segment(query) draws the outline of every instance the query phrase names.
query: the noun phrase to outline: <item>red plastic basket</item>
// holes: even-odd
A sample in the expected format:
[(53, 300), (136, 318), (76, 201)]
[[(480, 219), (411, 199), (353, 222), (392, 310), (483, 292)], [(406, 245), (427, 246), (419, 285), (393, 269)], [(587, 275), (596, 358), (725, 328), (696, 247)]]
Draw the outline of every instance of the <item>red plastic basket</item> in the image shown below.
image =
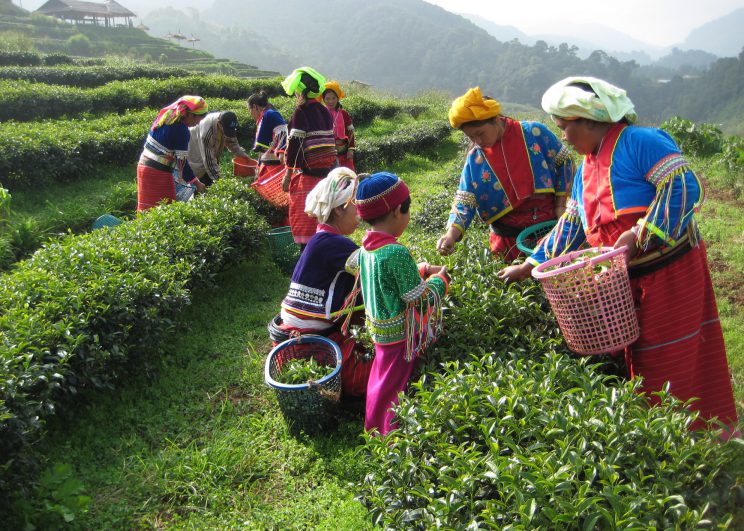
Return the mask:
[(288, 207), (289, 203), (289, 195), (282, 190), (282, 182), (286, 167), (283, 165), (275, 166), (262, 166), (257, 179), (251, 185), (262, 197), (277, 207)]
[(252, 177), (256, 175), (258, 163), (257, 161), (253, 159), (240, 156), (233, 157), (233, 171), (235, 176), (248, 177)]
[[(604, 248), (594, 248), (576, 251), (547, 261), (533, 269), (532, 275), (540, 281), (569, 348), (578, 354), (589, 355), (611, 353), (622, 349), (638, 339), (640, 332), (629, 280), (625, 258), (625, 246), (618, 249)], [(585, 254), (598, 251), (602, 254), (576, 263), (573, 261)]]

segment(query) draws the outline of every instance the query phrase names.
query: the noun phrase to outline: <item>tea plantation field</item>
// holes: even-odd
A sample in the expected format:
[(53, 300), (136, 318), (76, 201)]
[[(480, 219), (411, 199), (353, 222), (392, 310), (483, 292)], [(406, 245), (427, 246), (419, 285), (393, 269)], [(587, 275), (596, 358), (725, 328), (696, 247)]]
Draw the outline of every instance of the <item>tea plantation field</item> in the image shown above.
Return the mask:
[[(280, 112), (289, 117), (293, 100), (279, 95), (278, 80), (186, 75), (133, 78), (114, 69), (98, 82), (81, 70), (84, 86), (56, 85), (60, 72), (21, 72), (0, 75), (15, 104), (34, 111), (5, 115), (0, 123), (0, 183), (11, 192), (0, 204), (0, 519), (13, 529), (372, 529), (645, 529), (744, 528), (744, 446), (739, 440), (721, 445), (712, 434), (689, 434), (690, 415), (664, 393), (661, 407), (650, 408), (614, 360), (604, 357), (580, 358), (568, 352), (537, 283), (505, 287), (494, 276), (502, 264), (485, 255), (486, 229), (473, 229), (453, 257), (439, 258), (433, 248), (443, 227), (464, 156), (465, 142), (446, 124), (447, 97), (436, 93), (403, 100), (370, 91), (352, 94), (344, 103), (356, 122), (360, 171), (390, 170), (399, 174), (412, 189), (412, 223), (403, 238), (421, 259), (448, 265), (454, 276), (444, 322), (446, 336), (434, 347), (398, 410), (401, 430), (384, 440), (366, 438), (359, 403), (342, 409), (337, 430), (317, 436), (292, 435), (262, 374), (270, 343), (265, 326), (277, 312), (289, 279), (270, 259), (265, 233), (278, 215), (242, 179), (224, 178), (193, 203), (165, 206), (135, 217), (135, 162), (156, 110), (181, 93), (201, 93), (214, 110), (233, 109), (240, 118), (239, 140), (249, 147), (255, 127), (243, 102), (258, 87), (269, 89)], [(744, 220), (739, 194), (744, 178), (738, 141), (723, 138), (712, 154), (691, 146), (689, 156), (710, 187), (700, 221), (709, 250), (740, 414), (744, 400), (744, 314), (740, 279), (744, 271)], [(109, 211), (128, 221), (112, 230), (88, 232), (92, 220)], [(505, 105), (512, 117), (546, 120), (536, 109)], [(224, 159), (224, 174), (231, 174), (230, 160)]]

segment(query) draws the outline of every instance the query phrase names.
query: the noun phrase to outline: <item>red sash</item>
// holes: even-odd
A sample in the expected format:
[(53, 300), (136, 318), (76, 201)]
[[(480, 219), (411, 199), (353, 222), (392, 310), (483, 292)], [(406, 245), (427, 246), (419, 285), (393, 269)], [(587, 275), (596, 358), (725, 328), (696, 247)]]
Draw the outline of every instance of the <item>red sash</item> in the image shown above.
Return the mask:
[(492, 146), (482, 150), (486, 156), (487, 161), (503, 188), (512, 207), (517, 208), (522, 201), (534, 194), (535, 190), (534, 176), (523, 130), (519, 122), (506, 118), (504, 125), (505, 129), (501, 140)]

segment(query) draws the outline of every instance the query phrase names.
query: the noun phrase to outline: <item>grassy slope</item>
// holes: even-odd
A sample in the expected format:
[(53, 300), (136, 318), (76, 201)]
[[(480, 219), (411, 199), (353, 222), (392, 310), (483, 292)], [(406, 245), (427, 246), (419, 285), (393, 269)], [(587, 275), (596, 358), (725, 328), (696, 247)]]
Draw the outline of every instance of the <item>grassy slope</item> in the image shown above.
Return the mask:
[(741, 279), (744, 274), (744, 215), (742, 211), (742, 199), (734, 197), (727, 184), (730, 178), (719, 165), (705, 161), (692, 161), (701, 169), (700, 173), (705, 177), (709, 186), (709, 193), (703, 208), (701, 219), (701, 230), (707, 246), (712, 278), (717, 298), (719, 311), (724, 332), (729, 363), (733, 377), (734, 391), (739, 413), (740, 420), (744, 419), (744, 290)]
[[(325, 529), (369, 529), (364, 508), (353, 500), (354, 485), (362, 479), (363, 469), (355, 454), (362, 428), (361, 414), (348, 412), (338, 431), (325, 437), (295, 439), (288, 434), (273, 395), (263, 383), (263, 361), (269, 348), (265, 324), (276, 312), (289, 280), (268, 263), (245, 264), (218, 277), (216, 289), (195, 294), (195, 303), (181, 318), (183, 334), (175, 341), (170, 356), (123, 383), (117, 391), (86, 396), (86, 403), (52, 425), (50, 435), (38, 454), (50, 463), (70, 462), (94, 499), (89, 514), (76, 522), (87, 528), (130, 528), (134, 527), (280, 529), (308, 528)], [(445, 143), (437, 154), (411, 155), (391, 168), (404, 178), (413, 190), (413, 218), (424, 204), (423, 197), (440, 192), (446, 180), (455, 179), (459, 170), (458, 149), (455, 141)], [(711, 200), (705, 210), (702, 224), (712, 257), (719, 253), (740, 278), (744, 258), (731, 242), (742, 234), (742, 217), (737, 207)], [(744, 378), (744, 352), (742, 348), (744, 313), (737, 304), (729, 303), (718, 285), (730, 277), (713, 274), (717, 284), (732, 368), (735, 374), (737, 397), (741, 403)], [(385, 134), (393, 125), (378, 120), (359, 134)], [(413, 226), (406, 238), (431, 241), (436, 237)]]

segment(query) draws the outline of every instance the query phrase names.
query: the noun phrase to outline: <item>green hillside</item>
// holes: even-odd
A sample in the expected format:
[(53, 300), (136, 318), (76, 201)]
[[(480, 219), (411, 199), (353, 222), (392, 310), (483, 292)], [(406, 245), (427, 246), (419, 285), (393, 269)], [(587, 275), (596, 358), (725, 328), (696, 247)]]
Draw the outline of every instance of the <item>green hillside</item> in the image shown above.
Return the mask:
[[(674, 77), (671, 83), (658, 83), (658, 77), (670, 78), (668, 69), (659, 77), (632, 61), (624, 61), (597, 49), (585, 59), (578, 58), (576, 47), (568, 43), (552, 47), (541, 40), (529, 47), (516, 41), (501, 42), (468, 20), (421, 0), (369, 0), (350, 7), (348, 0), (326, 0), (323, 9), (308, 9), (302, 0), (285, 0), (280, 3), (265, 3), (258, 0), (217, 0), (201, 13), (181, 13), (177, 20), (187, 20), (191, 28), (206, 21), (211, 29), (215, 24), (231, 35), (231, 49), (211, 40), (203, 42), (206, 49), (243, 61), (253, 48), (251, 42), (263, 42), (266, 56), (277, 62), (269, 68), (287, 68), (284, 56), (299, 56), (297, 64), (311, 64), (328, 76), (339, 79), (359, 79), (395, 93), (409, 95), (432, 89), (446, 91), (453, 96), (477, 84), (488, 94), (503, 101), (539, 107), (542, 94), (553, 82), (570, 75), (590, 75), (606, 79), (626, 89), (635, 103), (641, 120), (648, 123), (660, 123), (676, 115), (695, 120), (721, 123), (727, 132), (741, 131), (744, 120), (744, 108), (735, 105), (744, 86), (744, 69), (739, 58), (720, 59), (705, 67), (706, 56), (696, 57), (695, 77)], [(673, 58), (688, 63), (694, 54)], [(176, 11), (158, 19), (174, 20)]]
[(141, 62), (149, 62), (185, 68), (195, 71), (235, 75), (241, 77), (260, 77), (275, 76), (276, 72), (265, 70), (231, 59), (217, 59), (210, 53), (195, 48), (148, 35), (146, 31), (133, 27), (108, 27), (89, 25), (74, 25), (49, 17), (34, 13), (29, 13), (15, 6), (8, 0), (3, 0), (0, 4), (0, 49), (2, 49), (2, 37), (22, 35), (27, 38), (32, 50), (48, 54), (60, 53), (86, 57), (118, 56)]

